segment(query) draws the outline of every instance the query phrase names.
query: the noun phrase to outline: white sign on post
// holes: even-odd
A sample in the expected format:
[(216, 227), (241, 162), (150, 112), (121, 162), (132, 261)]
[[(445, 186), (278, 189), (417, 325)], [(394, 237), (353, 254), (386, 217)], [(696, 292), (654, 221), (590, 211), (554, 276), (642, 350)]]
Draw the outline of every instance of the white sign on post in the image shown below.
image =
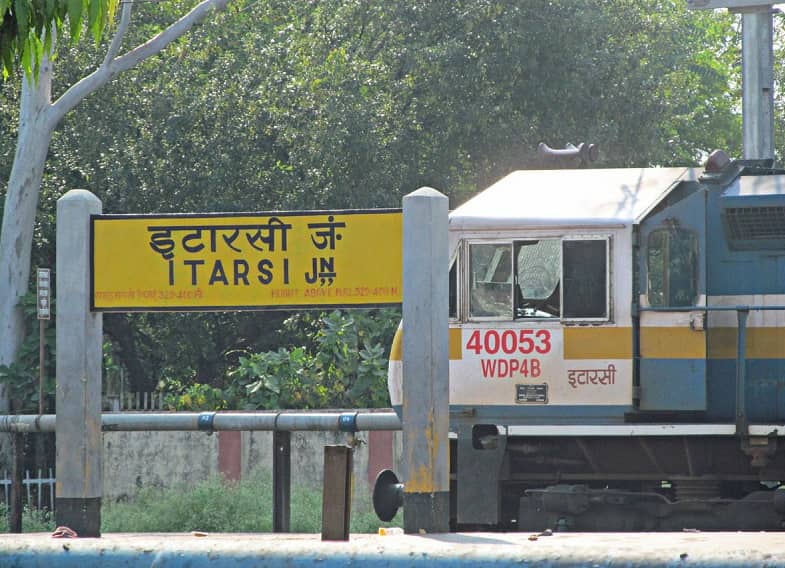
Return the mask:
[(51, 297), (50, 274), (50, 269), (46, 268), (39, 268), (37, 271), (37, 315), (39, 320), (50, 320)]

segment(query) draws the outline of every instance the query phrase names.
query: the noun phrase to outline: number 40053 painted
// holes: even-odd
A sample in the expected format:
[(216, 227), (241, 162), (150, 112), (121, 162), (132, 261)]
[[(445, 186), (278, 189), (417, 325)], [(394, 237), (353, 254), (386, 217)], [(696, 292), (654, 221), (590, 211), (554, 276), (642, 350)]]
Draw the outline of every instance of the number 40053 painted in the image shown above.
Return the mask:
[(465, 345), (466, 350), (471, 351), (478, 355), (485, 354), (491, 355), (502, 353), (509, 355), (520, 353), (526, 355), (534, 353), (545, 355), (551, 351), (551, 331), (543, 329), (537, 330), (532, 329), (506, 330), (492, 330), (477, 330), (473, 331)]

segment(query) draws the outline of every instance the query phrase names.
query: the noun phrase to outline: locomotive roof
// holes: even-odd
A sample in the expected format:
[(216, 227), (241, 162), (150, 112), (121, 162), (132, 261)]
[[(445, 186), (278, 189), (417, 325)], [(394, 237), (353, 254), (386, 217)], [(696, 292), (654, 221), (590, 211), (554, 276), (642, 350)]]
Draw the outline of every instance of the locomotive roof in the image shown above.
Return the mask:
[(543, 170), (523, 170), (514, 172), (503, 178), (450, 213), (450, 230), (458, 230), (539, 227), (630, 225), (636, 223), (681, 181), (697, 180), (702, 169), (678, 168)]

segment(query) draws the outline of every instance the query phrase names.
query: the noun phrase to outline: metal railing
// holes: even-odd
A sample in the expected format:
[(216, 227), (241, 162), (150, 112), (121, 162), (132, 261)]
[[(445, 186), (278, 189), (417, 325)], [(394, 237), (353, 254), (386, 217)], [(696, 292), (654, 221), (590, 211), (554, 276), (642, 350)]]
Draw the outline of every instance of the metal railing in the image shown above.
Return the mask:
[(131, 393), (111, 394), (102, 395), (102, 402), (104, 410), (113, 412), (130, 411), (147, 411), (164, 410), (164, 400), (165, 394), (160, 392), (129, 392)]
[[(350, 436), (359, 431), (384, 430), (388, 431), (401, 430), (402, 426), (397, 414), (389, 409), (375, 410), (319, 412), (307, 411), (225, 412), (134, 412), (128, 413), (116, 412), (102, 413), (101, 418), (102, 431), (202, 431), (208, 434), (218, 431), (273, 431), (273, 532), (288, 532), (290, 516), (291, 454), (291, 431), (328, 431), (345, 432)], [(51, 432), (56, 431), (56, 415), (0, 415), (0, 432), (28, 433)]]
[[(29, 507), (34, 507), (40, 510), (46, 508), (53, 511), (55, 507), (55, 486), (56, 480), (54, 476), (52, 468), (48, 468), (48, 477), (43, 477), (43, 469), (37, 469), (38, 477), (31, 477), (29, 470), (26, 470), (22, 480), (23, 492), (23, 496), (26, 496), (26, 502)], [(4, 504), (9, 505), (13, 481), (6, 470), (4, 476), (0, 481), (3, 488)]]
[[(240, 431), (336, 431), (351, 432), (377, 430), (401, 430), (401, 424), (397, 414), (391, 410), (375, 411), (310, 412), (282, 411), (250, 412), (167, 412), (131, 413), (102, 413), (102, 431), (201, 431), (210, 432), (227, 430)], [(38, 415), (0, 415), (0, 432), (54, 432), (56, 427), (56, 414)]]

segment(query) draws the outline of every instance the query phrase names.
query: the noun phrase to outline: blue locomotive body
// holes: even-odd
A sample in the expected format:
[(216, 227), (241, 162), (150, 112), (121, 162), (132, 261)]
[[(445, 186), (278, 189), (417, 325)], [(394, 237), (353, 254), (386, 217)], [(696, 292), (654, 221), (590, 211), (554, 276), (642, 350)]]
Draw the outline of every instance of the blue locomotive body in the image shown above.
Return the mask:
[[(660, 314), (693, 308), (690, 328), (705, 335), (700, 342), (690, 341), (670, 347), (671, 357), (651, 358), (646, 357), (645, 343), (640, 354), (641, 410), (697, 411), (696, 417), (711, 421), (781, 422), (785, 417), (785, 294), (785, 178), (773, 172), (737, 164), (714, 174), (704, 174), (699, 182), (685, 183), (640, 225), (641, 247), (640, 270), (645, 279), (639, 280), (641, 320), (646, 321), (645, 310), (656, 310)], [(652, 275), (647, 272), (656, 263), (662, 274)], [(740, 321), (744, 350), (739, 352)], [(654, 258), (657, 254), (671, 255), (668, 259)], [(737, 396), (737, 390), (743, 388), (743, 396)]]
[[(515, 172), (454, 211), (450, 218), (450, 396), (452, 444), (452, 526), (582, 530), (779, 529), (785, 516), (785, 491), (777, 490), (785, 477), (785, 457), (780, 440), (785, 434), (785, 172), (764, 161), (735, 161), (705, 170), (578, 170)], [(391, 351), (389, 386), (394, 407), (401, 404), (400, 332)]]

